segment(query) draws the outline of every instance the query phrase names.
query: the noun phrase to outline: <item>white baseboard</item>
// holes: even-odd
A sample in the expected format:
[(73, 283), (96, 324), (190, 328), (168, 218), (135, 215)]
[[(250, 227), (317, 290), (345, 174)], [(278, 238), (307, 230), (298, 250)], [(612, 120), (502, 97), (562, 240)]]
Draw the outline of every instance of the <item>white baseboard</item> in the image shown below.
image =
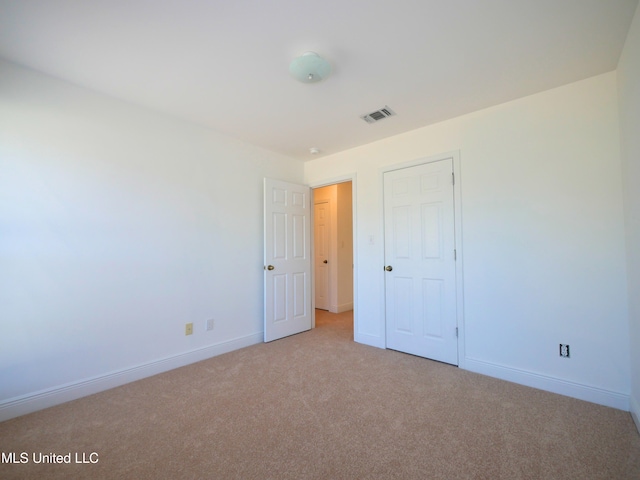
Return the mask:
[(177, 368), (235, 350), (263, 342), (263, 333), (261, 332), (218, 344), (197, 349), (144, 364), (112, 372), (91, 378), (12, 398), (0, 403), (0, 422), (93, 394)]
[(340, 313), (348, 311), (353, 310), (353, 302), (345, 304), (337, 305), (330, 305), (328, 309), (329, 312), (334, 313)]
[(626, 411), (630, 408), (630, 395), (567, 381), (561, 379), (503, 366), (466, 357), (465, 362), (465, 369), (474, 372), (551, 392)]
[(629, 410), (634, 421), (637, 429), (640, 435), (640, 402), (631, 394), (629, 401), (630, 406)]
[(347, 303), (339, 305), (336, 306), (336, 312), (334, 313), (342, 313), (348, 311), (353, 310), (353, 302), (349, 302), (351, 303)]
[(385, 338), (368, 334), (359, 333), (355, 332), (354, 335), (354, 340), (355, 342), (383, 349), (386, 348), (385, 342)]

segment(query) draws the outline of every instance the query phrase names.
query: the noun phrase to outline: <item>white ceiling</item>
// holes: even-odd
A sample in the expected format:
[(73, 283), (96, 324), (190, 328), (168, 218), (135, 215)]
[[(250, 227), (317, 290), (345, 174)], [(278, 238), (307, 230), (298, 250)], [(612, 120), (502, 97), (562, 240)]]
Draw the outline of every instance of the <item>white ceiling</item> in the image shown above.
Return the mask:
[[(301, 160), (311, 160), (310, 147), (318, 147), (326, 155), (615, 69), (638, 0), (108, 0), (0, 0), (0, 57), (115, 97), (210, 127), (246, 141)], [(335, 70), (329, 78), (317, 84), (301, 84), (288, 75), (288, 63), (296, 56), (311, 49), (328, 59)], [(358, 117), (388, 105), (398, 115), (370, 125)]]

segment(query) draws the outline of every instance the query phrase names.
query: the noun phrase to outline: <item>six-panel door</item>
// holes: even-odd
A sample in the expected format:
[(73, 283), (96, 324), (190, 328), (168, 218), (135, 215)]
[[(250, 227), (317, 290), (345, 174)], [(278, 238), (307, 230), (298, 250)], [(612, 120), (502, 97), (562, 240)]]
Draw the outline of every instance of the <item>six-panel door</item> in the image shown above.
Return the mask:
[(310, 234), (310, 191), (309, 187), (271, 179), (264, 179), (264, 186), (264, 282), (265, 286), (264, 337), (265, 342), (270, 341), (311, 329), (311, 283)]
[(454, 217), (453, 164), (451, 159), (447, 159), (384, 173), (385, 272), (386, 343), (389, 348), (457, 365), (458, 361), (457, 338)]

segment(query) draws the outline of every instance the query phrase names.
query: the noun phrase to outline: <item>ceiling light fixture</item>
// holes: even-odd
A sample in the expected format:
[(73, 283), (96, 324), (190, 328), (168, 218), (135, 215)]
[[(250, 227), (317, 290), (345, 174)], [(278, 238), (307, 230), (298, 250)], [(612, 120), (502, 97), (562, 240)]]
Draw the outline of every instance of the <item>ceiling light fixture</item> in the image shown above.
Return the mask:
[(289, 68), (290, 73), (298, 80), (304, 83), (315, 83), (320, 81), (327, 77), (331, 72), (331, 66), (328, 61), (327, 61), (314, 52), (305, 52), (304, 54), (293, 59)]

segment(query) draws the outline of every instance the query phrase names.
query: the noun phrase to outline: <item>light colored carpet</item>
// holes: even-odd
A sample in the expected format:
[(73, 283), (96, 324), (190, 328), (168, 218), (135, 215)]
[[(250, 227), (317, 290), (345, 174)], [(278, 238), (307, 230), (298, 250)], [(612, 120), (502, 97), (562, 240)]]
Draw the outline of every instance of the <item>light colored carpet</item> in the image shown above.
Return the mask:
[[(23, 464), (0, 464), (0, 478), (177, 479), (640, 479), (640, 438), (629, 413), (497, 380), (417, 357), (353, 343), (352, 312), (336, 315), (318, 311), (317, 329), (267, 344), (260, 344), (52, 408), (0, 423), (0, 452), (27, 452), (30, 462)], [(98, 454), (98, 464), (34, 464), (31, 455), (55, 454)]]

